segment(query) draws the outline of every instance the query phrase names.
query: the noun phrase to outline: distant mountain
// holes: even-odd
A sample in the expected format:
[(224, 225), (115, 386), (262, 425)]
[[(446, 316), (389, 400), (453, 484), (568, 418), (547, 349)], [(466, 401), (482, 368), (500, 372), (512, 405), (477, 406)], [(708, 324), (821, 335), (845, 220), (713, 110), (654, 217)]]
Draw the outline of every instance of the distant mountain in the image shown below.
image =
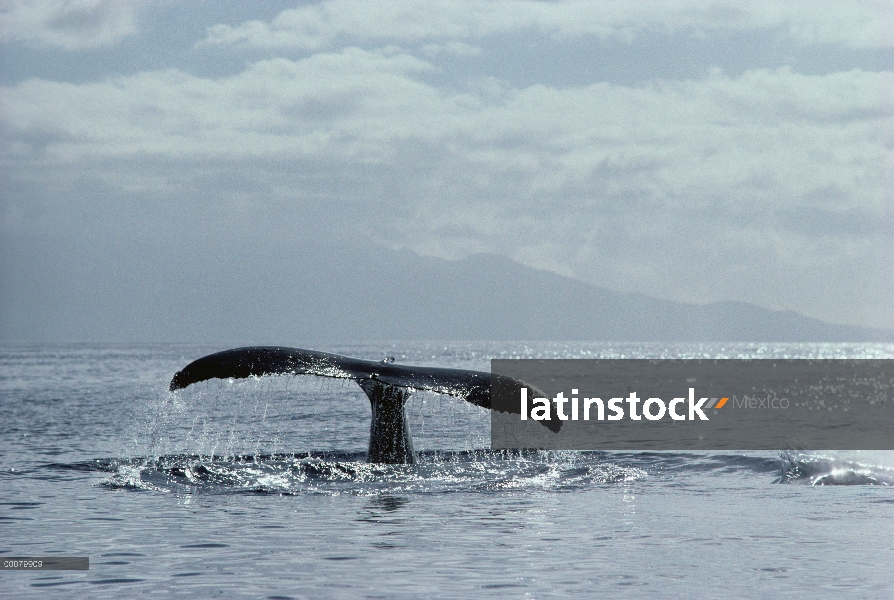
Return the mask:
[(401, 339), (466, 340), (738, 341), (769, 342), (894, 342), (893, 331), (830, 324), (789, 311), (774, 311), (735, 301), (698, 305), (655, 299), (642, 294), (615, 292), (493, 255), (476, 255), (457, 262), (419, 256), (411, 252), (344, 244), (300, 244), (277, 248), (222, 242), (215, 248), (184, 243), (88, 247), (78, 243), (34, 246), (6, 243), (0, 268), (0, 339), (46, 341), (192, 341), (297, 344), (312, 341), (352, 342)]
[[(381, 264), (374, 269), (381, 276), (366, 284), (369, 307), (381, 323), (391, 321), (387, 328), (407, 338), (521, 340), (530, 339), (640, 341), (766, 341), (795, 342), (894, 341), (894, 331), (830, 324), (789, 311), (774, 311), (739, 302), (722, 302), (698, 305), (655, 299), (642, 294), (615, 292), (550, 272), (529, 268), (503, 257), (491, 255), (477, 255), (455, 262), (396, 253), (387, 264)], [(401, 322), (394, 322), (389, 316), (402, 314)]]

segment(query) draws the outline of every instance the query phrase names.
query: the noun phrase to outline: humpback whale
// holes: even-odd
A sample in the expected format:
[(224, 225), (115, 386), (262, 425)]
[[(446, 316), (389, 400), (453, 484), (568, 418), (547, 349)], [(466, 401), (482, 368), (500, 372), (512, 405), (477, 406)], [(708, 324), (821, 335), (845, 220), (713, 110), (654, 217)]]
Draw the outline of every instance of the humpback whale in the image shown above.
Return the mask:
[[(171, 392), (214, 377), (222, 379), (256, 377), (275, 374), (308, 375), (354, 380), (366, 394), (371, 404), (371, 424), (367, 459), (369, 463), (412, 464), (416, 461), (405, 406), (413, 390), (422, 390), (459, 397), (479, 407), (491, 409), (491, 383), (518, 395), (522, 387), (528, 387), (533, 394), (545, 396), (541, 391), (521, 381), (505, 376), (470, 370), (399, 365), (390, 358), (380, 362), (353, 358), (341, 355), (297, 348), (257, 346), (226, 350), (197, 359), (175, 374), (170, 384)], [(540, 422), (556, 433), (563, 423), (554, 415), (552, 420)], [(520, 413), (520, 406), (516, 404), (509, 412)]]

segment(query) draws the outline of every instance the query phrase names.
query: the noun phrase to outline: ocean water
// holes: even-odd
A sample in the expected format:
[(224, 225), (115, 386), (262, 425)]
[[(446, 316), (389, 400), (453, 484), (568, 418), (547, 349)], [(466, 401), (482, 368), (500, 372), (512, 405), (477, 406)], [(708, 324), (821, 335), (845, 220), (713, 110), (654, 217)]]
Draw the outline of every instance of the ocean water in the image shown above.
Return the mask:
[[(414, 598), (715, 597), (818, 597), (893, 598), (894, 590), (894, 453), (884, 452), (490, 452), (488, 412), (454, 399), (419, 393), (409, 405), (418, 466), (367, 465), (364, 461), (369, 425), (369, 403), (355, 383), (302, 377), (275, 377), (238, 381), (210, 381), (173, 394), (166, 391), (172, 375), (192, 360), (223, 347), (147, 345), (8, 345), (0, 346), (0, 556), (90, 556), (90, 571), (0, 571), (0, 598)], [(488, 370), (490, 358), (760, 357), (894, 358), (894, 345), (790, 344), (412, 343), (315, 347), (371, 360), (392, 356), (402, 363)]]

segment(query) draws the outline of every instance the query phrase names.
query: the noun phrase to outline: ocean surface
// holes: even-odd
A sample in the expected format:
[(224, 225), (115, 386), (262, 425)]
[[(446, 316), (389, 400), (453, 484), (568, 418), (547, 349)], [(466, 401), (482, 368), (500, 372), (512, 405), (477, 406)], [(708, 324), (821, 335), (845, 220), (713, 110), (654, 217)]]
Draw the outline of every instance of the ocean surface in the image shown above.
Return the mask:
[[(457, 399), (416, 393), (408, 407), (420, 463), (414, 466), (366, 465), (370, 404), (354, 382), (283, 376), (237, 381), (212, 380), (172, 394), (166, 390), (173, 374), (194, 359), (225, 347), (172, 345), (5, 345), (0, 346), (0, 556), (89, 556), (89, 571), (0, 571), (0, 598), (561, 598), (569, 597), (764, 598), (894, 598), (894, 452), (490, 452), (488, 413)], [(894, 344), (751, 344), (431, 343), (411, 342), (313, 348), (377, 360), (393, 355), (398, 363), (489, 370), (490, 358), (807, 358), (893, 358)]]

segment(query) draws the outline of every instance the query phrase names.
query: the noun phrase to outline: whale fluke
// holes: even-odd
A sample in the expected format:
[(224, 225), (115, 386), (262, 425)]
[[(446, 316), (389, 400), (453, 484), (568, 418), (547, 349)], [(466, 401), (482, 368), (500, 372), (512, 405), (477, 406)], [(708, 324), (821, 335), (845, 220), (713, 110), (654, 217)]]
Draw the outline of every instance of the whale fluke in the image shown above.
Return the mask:
[[(372, 414), (368, 462), (398, 464), (415, 462), (405, 405), (413, 390), (422, 390), (459, 397), (479, 407), (491, 409), (491, 381), (508, 390), (518, 390), (528, 386), (534, 395), (546, 395), (528, 384), (505, 376), (469, 370), (399, 365), (390, 357), (381, 362), (353, 358), (336, 354), (286, 347), (245, 347), (220, 352), (197, 359), (175, 374), (169, 387), (172, 391), (184, 388), (192, 384), (214, 378), (226, 379), (279, 374), (304, 375), (351, 379), (357, 382), (371, 400)], [(556, 433), (563, 423), (554, 416), (552, 420), (540, 422)], [(519, 413), (520, 406), (509, 412)]]

